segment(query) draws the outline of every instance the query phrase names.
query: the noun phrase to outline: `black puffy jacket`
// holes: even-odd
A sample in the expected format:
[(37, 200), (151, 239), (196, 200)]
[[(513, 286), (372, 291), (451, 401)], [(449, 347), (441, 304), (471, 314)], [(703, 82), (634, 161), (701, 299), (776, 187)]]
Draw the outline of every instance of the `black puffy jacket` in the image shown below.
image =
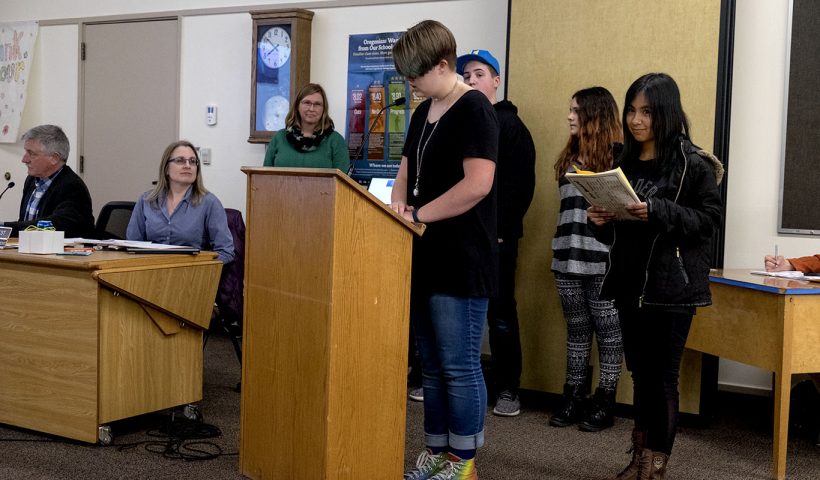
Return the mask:
[(647, 242), (619, 241), (633, 237), (638, 222), (616, 221), (595, 229), (597, 237), (603, 241), (611, 240), (610, 264), (602, 286), (601, 297), (631, 303), (637, 301), (637, 305), (672, 306), (704, 306), (712, 304), (708, 277), (711, 260), (713, 236), (719, 227), (722, 213), (722, 203), (717, 185), (722, 178), (724, 170), (718, 159), (694, 145), (687, 138), (681, 138), (677, 163), (666, 180), (666, 187), (648, 201), (648, 223), (637, 227), (649, 232), (652, 237), (648, 244), (648, 252), (638, 250), (647, 248)]

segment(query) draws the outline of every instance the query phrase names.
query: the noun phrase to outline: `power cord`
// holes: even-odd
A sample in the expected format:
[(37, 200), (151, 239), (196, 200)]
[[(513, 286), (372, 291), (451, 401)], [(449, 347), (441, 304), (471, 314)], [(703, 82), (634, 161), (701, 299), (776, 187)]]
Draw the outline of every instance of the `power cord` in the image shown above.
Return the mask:
[(204, 440), (221, 436), (223, 432), (216, 426), (183, 417), (177, 418), (173, 411), (169, 417), (169, 421), (165, 426), (146, 431), (146, 436), (158, 438), (155, 440), (146, 440), (127, 444), (111, 445), (121, 452), (142, 445), (148, 452), (160, 454), (165, 458), (192, 461), (212, 460), (223, 455), (238, 455), (238, 452), (230, 453), (225, 453), (218, 444)]
[[(172, 411), (168, 418), (168, 422), (163, 426), (147, 430), (145, 435), (156, 438), (156, 440), (147, 440), (124, 444), (111, 444), (106, 447), (115, 447), (119, 452), (142, 446), (151, 453), (161, 454), (164, 458), (191, 461), (213, 460), (221, 456), (231, 456), (238, 455), (238, 452), (226, 452), (216, 443), (204, 440), (220, 437), (223, 433), (217, 426), (204, 423), (200, 420), (191, 420), (182, 416), (178, 416)], [(13, 443), (50, 443), (77, 444), (73, 441), (53, 438), (19, 439), (10, 438), (0, 438), (0, 442)]]

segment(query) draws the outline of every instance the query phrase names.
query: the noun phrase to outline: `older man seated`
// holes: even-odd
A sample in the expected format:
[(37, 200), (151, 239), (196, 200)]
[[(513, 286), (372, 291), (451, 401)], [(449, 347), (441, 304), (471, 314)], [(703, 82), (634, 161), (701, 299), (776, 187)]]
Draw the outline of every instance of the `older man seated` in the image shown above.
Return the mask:
[(94, 234), (94, 221), (90, 194), (83, 181), (66, 163), (70, 148), (68, 139), (60, 127), (52, 125), (41, 125), (31, 129), (22, 136), (25, 152), (21, 162), (26, 165), (28, 175), (24, 184), (19, 217), (18, 221), (5, 222), (2, 224), (13, 228), (12, 235), (17, 235), (18, 230), (23, 230), (41, 220), (50, 220), (55, 229), (65, 232), (66, 237), (81, 237), (92, 238)]

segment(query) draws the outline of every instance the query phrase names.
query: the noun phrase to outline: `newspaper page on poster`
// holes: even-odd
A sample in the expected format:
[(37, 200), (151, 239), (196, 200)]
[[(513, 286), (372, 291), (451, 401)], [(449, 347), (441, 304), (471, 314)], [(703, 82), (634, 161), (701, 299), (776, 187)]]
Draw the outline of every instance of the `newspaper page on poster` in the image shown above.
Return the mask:
[(384, 33), (349, 35), (349, 45), (346, 126), (347, 142), (351, 163), (354, 167), (353, 178), (363, 184), (368, 184), (371, 178), (394, 178), (398, 171), (406, 132), (412, 111), (420, 102), (407, 101), (402, 105), (386, 108), (398, 99), (403, 98), (409, 99), (410, 91), (408, 82), (396, 72), (392, 55), (392, 47), (403, 32), (388, 32)]
[(621, 169), (618, 167), (612, 170), (596, 173), (576, 169), (575, 173), (567, 172), (566, 177), (579, 191), (592, 206), (601, 207), (614, 213), (617, 220), (633, 220), (637, 219), (625, 210), (626, 205), (636, 204), (641, 202)]
[(34, 48), (38, 32), (38, 24), (35, 20), (28, 22), (20, 22), (0, 23), (0, 143), (16, 143), (20, 124), (26, 101), (26, 93), (30, 75)]

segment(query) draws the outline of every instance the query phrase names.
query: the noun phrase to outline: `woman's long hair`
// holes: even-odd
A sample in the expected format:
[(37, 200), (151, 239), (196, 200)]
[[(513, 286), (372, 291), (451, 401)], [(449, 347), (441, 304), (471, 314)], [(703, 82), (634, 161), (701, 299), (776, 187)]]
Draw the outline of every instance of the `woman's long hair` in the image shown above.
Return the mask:
[(328, 113), (329, 109), (328, 101), (325, 91), (321, 85), (314, 83), (308, 83), (300, 89), (294, 99), (289, 112), (286, 117), (285, 123), (287, 128), (295, 128), (301, 131), (302, 126), (301, 123), (302, 120), (299, 111), (300, 104), (305, 97), (317, 93), (321, 94), (323, 104), (322, 115), (314, 135), (319, 135), (324, 134), (325, 130), (332, 129), (334, 125)]
[(593, 87), (580, 90), (572, 96), (578, 105), (578, 118), (579, 124), (578, 135), (571, 135), (565, 147), (558, 157), (554, 167), (557, 180), (564, 176), (572, 164), (582, 161), (585, 169), (598, 172), (610, 169), (613, 164), (613, 145), (622, 142), (622, 129), (618, 116), (618, 108), (613, 96), (608, 90), (602, 87)]
[(650, 73), (642, 76), (633, 82), (626, 93), (623, 114), (624, 149), (622, 156), (625, 160), (631, 160), (638, 159), (641, 152), (641, 143), (636, 140), (630, 131), (627, 122), (627, 117), (632, 103), (637, 95), (642, 92), (651, 110), (651, 125), (655, 143), (655, 156), (662, 171), (668, 171), (673, 168), (681, 134), (689, 138), (690, 130), (689, 123), (681, 103), (679, 88), (672, 77), (664, 73)]
[(188, 147), (193, 151), (198, 163), (196, 170), (196, 179), (192, 185), (191, 200), (192, 205), (197, 206), (208, 193), (204, 186), (202, 178), (201, 167), (202, 167), (197, 149), (192, 143), (186, 140), (179, 140), (168, 145), (163, 153), (159, 168), (158, 180), (156, 185), (148, 194), (147, 199), (152, 207), (159, 208), (159, 200), (165, 198), (170, 189), (170, 184), (168, 176), (168, 165), (172, 154), (175, 149), (179, 147)]

